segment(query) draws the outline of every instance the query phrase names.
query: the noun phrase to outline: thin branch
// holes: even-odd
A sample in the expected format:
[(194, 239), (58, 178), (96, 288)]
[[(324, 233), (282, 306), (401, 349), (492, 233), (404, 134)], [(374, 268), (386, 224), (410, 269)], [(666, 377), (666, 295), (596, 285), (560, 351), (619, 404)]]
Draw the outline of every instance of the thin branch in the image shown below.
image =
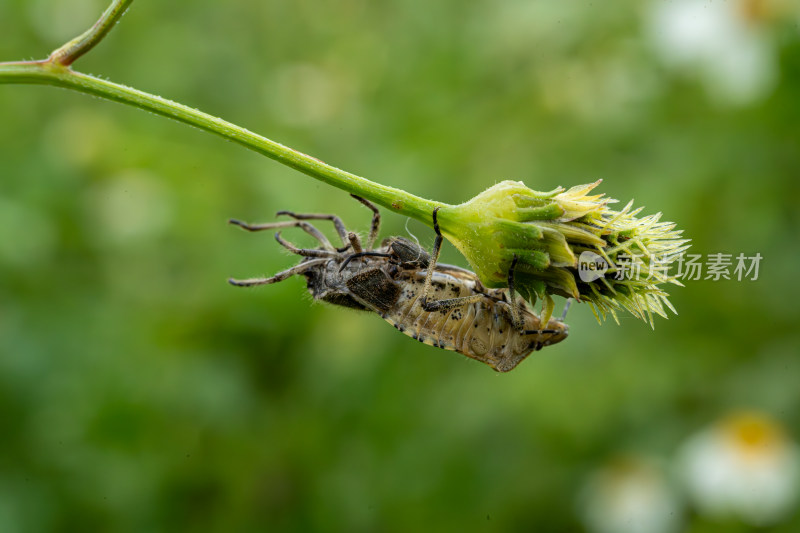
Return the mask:
[(69, 66), (77, 59), (97, 45), (113, 27), (134, 0), (114, 0), (101, 17), (89, 30), (54, 51), (47, 60), (0, 63), (0, 84), (37, 84), (52, 85), (74, 90), (136, 107), (191, 125), (239, 144), (326, 183), (373, 201), (395, 212), (430, 224), (430, 215), (435, 207), (446, 207), (442, 203), (430, 201), (410, 194), (402, 190), (382, 185), (342, 170), (303, 153), (285, 146), (231, 123), (189, 107), (161, 97), (75, 71)]
[(303, 153), (273, 141), (236, 125), (200, 111), (164, 98), (72, 70), (69, 65), (98, 44), (113, 27), (134, 0), (114, 0), (101, 17), (89, 30), (54, 51), (47, 60), (12, 62), (0, 63), (0, 84), (40, 84), (57, 86), (89, 94), (136, 107), (191, 125), (239, 144), (326, 183), (373, 201), (395, 212), (430, 224), (430, 214), (436, 206), (443, 207), (447, 204), (430, 201), (410, 194), (402, 190), (382, 185), (342, 170)]
[(129, 7), (133, 0), (113, 0), (111, 4), (94, 25), (85, 32), (52, 52), (48, 59), (49, 62), (63, 66), (68, 67), (83, 55), (87, 53), (103, 39), (107, 35)]
[(140, 108), (193, 126), (239, 144), (326, 183), (375, 202), (397, 213), (414, 218), (430, 225), (431, 214), (436, 206), (443, 207), (447, 204), (420, 198), (405, 191), (380, 184), (337, 168), (318, 159), (261, 136), (246, 129), (198, 110), (164, 98), (76, 71), (47, 61), (0, 63), (0, 84), (28, 84), (51, 85), (73, 90)]

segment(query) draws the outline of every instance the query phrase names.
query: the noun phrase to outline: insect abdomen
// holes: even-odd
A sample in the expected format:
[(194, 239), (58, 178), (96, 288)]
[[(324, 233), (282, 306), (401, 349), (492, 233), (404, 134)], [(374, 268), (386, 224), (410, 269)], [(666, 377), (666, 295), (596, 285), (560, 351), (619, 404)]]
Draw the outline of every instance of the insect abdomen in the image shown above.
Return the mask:
[[(425, 278), (418, 274), (397, 281), (403, 287), (395, 307), (380, 315), (403, 333), (426, 344), (461, 353), (469, 357), (489, 364), (493, 367), (513, 350), (512, 344), (517, 334), (500, 308), (501, 304), (487, 297), (477, 302), (450, 309), (429, 312), (424, 310), (420, 302)], [(435, 273), (432, 284), (429, 300), (442, 300), (475, 295), (470, 284), (449, 279), (447, 275)]]

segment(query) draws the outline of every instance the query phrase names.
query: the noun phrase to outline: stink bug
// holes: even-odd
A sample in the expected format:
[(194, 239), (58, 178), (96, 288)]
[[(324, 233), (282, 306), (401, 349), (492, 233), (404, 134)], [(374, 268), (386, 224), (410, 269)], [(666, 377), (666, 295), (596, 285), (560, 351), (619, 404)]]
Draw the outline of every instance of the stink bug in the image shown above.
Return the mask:
[[(514, 291), (514, 262), (509, 270), (508, 281), (509, 289), (489, 289), (483, 286), (477, 276), (469, 270), (437, 262), (442, 240), (434, 210), (432, 215), (437, 236), (432, 255), (417, 244), (401, 237), (389, 237), (377, 248), (373, 247), (380, 226), (380, 213), (374, 205), (365, 199), (353, 196), (373, 212), (372, 224), (365, 246), (355, 232), (348, 232), (340, 218), (329, 214), (299, 214), (287, 211), (278, 212), (294, 220), (260, 224), (250, 224), (233, 219), (229, 222), (251, 232), (299, 226), (319, 242), (319, 248), (302, 249), (283, 239), (280, 232), (275, 234), (276, 241), (292, 252), (303, 257), (300, 263), (269, 278), (229, 279), (230, 284), (241, 287), (251, 287), (279, 282), (295, 275), (304, 275), (309, 291), (315, 299), (344, 307), (375, 312), (401, 332), (426, 344), (457, 352), (484, 363), (501, 372), (512, 370), (533, 351), (563, 341), (568, 335), (568, 326), (561, 320), (551, 320), (543, 327), (539, 318)], [(336, 248), (309, 220), (327, 220), (333, 223), (343, 246)]]

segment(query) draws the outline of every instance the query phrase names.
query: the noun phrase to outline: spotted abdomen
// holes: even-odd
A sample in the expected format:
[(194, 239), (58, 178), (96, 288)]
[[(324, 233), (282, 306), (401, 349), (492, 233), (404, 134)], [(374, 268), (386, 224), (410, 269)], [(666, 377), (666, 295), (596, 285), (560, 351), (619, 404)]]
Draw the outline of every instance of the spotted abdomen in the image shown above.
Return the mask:
[[(509, 371), (534, 349), (535, 341), (512, 326), (507, 302), (488, 296), (456, 308), (433, 311), (424, 311), (421, 301), (424, 284), (423, 272), (406, 272), (394, 280), (401, 289), (394, 306), (381, 313), (382, 317), (403, 333), (426, 344), (457, 352), (488, 364), (499, 371)], [(437, 272), (433, 275), (431, 292), (427, 298), (432, 301), (471, 296), (476, 294), (474, 281), (455, 278), (447, 274)], [(533, 314), (528, 312), (526, 317), (526, 329), (539, 329), (538, 320)]]

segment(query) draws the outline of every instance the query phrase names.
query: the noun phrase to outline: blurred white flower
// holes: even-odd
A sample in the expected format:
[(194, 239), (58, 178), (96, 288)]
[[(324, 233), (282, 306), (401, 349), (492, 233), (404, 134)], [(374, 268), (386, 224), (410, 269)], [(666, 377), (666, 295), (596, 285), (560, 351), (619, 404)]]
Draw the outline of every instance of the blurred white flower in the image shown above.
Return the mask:
[(588, 530), (597, 533), (670, 533), (680, 530), (682, 523), (682, 504), (671, 488), (667, 479), (660, 468), (653, 462), (644, 458), (633, 456), (626, 456), (617, 459), (604, 466), (590, 477), (582, 493), (580, 505), (580, 513)]
[(680, 453), (679, 465), (690, 496), (701, 512), (713, 516), (735, 516), (752, 525), (766, 525), (780, 521), (796, 509), (800, 483), (800, 450), (786, 435), (778, 423), (757, 412), (734, 413), (690, 438)]
[[(657, 0), (651, 4), (650, 17), (648, 28), (649, 38), (659, 56), (668, 67), (687, 72), (698, 77), (715, 101), (730, 105), (746, 105), (762, 99), (767, 96), (776, 84), (778, 76), (777, 53), (765, 16), (755, 9), (753, 0), (675, 0), (669, 1)], [(760, 1), (765, 9), (771, 7)]]

